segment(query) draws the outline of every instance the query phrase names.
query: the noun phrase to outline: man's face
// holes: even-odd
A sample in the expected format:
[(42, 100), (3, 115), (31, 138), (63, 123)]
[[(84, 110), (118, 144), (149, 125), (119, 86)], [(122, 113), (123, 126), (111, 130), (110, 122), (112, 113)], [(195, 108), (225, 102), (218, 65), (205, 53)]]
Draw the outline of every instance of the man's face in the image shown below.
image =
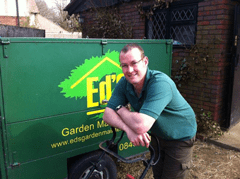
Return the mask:
[(146, 56), (144, 57), (143, 58), (141, 53), (138, 48), (134, 48), (132, 49), (126, 53), (120, 53), (120, 63), (125, 77), (130, 83), (134, 85), (137, 84), (143, 84), (144, 82), (145, 77), (147, 69), (148, 62), (148, 58)]

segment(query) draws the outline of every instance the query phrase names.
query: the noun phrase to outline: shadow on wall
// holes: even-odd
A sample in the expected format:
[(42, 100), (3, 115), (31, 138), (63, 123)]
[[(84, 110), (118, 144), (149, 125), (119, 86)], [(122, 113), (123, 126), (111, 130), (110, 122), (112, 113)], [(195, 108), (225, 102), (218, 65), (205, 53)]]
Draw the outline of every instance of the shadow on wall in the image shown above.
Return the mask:
[(23, 27), (13, 26), (0, 25), (0, 37), (45, 37), (45, 30), (36, 29), (32, 28), (27, 28)]

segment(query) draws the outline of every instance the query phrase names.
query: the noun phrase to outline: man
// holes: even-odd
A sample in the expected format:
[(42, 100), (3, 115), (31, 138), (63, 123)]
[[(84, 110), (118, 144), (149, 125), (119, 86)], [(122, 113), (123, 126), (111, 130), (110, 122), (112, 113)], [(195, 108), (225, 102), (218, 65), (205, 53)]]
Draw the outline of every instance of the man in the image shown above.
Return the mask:
[[(197, 126), (194, 112), (190, 106), (178, 91), (173, 81), (165, 74), (161, 72), (148, 69), (149, 60), (144, 54), (143, 48), (136, 44), (128, 44), (120, 51), (120, 63), (124, 76), (117, 84), (111, 98), (108, 103), (103, 118), (105, 122), (126, 132), (127, 136), (132, 143), (136, 146), (142, 145), (143, 146), (149, 147), (150, 141), (151, 140), (148, 133), (149, 129), (159, 140), (161, 149), (159, 162), (153, 167), (154, 178), (158, 179), (185, 178), (191, 163), (193, 143), (194, 142)], [(125, 106), (129, 102), (135, 111), (133, 112), (129, 111)], [(156, 149), (156, 141), (152, 138), (151, 145)]]

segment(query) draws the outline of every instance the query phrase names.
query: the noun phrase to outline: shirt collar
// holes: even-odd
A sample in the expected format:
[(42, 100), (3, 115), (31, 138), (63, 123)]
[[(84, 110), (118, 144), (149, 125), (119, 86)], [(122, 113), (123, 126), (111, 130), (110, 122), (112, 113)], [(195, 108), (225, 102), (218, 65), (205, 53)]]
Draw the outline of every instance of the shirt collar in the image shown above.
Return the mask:
[(145, 77), (144, 85), (142, 91), (144, 91), (146, 89), (148, 81), (149, 81), (150, 77), (150, 73), (151, 69), (150, 71), (148, 67), (147, 69), (146, 78)]
[[(141, 94), (140, 93), (140, 97), (141, 97), (143, 90), (144, 92), (147, 86), (147, 84), (150, 78), (150, 73), (151, 69), (150, 71), (148, 67), (147, 70), (145, 79)], [(132, 84), (127, 81), (127, 90), (131, 93), (129, 94), (135, 95), (134, 88)]]

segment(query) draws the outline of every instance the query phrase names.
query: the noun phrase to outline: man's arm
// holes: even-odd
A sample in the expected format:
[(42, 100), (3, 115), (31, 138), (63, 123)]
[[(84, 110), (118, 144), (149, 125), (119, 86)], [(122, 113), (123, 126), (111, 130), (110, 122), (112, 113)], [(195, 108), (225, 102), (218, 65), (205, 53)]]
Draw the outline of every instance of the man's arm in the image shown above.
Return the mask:
[(108, 124), (113, 127), (115, 127), (124, 131), (128, 130), (128, 126), (124, 123), (119, 115), (112, 109), (108, 107), (106, 107), (103, 117), (103, 120)]
[[(103, 118), (104, 121), (111, 126), (116, 127), (126, 132), (127, 135), (129, 140), (136, 146), (142, 145), (143, 146), (149, 147), (150, 139), (149, 135), (145, 132), (146, 133), (140, 133), (142, 134), (137, 133), (131, 129), (133, 128), (129, 127), (133, 124), (130, 124), (132, 123), (126, 124), (122, 119), (113, 109), (106, 107)], [(127, 110), (129, 110), (125, 108), (126, 107), (122, 107), (124, 108)]]
[(152, 117), (148, 115), (142, 113), (136, 112), (130, 112), (127, 108), (123, 107), (117, 111), (117, 114), (120, 116), (124, 123), (126, 123), (135, 133), (140, 134), (148, 132), (152, 126), (155, 122), (156, 120)]

